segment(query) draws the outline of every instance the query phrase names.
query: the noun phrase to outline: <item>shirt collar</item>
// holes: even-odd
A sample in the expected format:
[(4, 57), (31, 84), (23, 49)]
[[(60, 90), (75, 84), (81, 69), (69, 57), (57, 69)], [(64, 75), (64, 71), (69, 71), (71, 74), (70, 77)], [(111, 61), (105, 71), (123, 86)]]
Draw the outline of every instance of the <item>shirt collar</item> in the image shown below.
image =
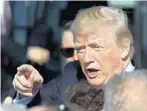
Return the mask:
[(130, 72), (134, 70), (135, 68), (130, 61), (125, 70), (125, 72)]

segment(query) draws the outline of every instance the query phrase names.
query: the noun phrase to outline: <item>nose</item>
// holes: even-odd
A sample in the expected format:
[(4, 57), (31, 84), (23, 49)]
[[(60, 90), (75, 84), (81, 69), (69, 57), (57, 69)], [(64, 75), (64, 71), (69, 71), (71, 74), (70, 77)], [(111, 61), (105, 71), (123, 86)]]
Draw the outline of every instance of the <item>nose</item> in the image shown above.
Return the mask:
[(91, 48), (86, 48), (85, 54), (84, 57), (84, 62), (88, 64), (89, 63), (94, 62), (93, 54), (92, 53), (90, 49)]

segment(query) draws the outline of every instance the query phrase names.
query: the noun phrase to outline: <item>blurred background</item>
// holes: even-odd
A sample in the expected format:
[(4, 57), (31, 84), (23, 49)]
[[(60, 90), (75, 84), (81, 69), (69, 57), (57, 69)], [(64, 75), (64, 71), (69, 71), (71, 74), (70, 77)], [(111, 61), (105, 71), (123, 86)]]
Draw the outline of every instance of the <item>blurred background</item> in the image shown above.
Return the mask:
[(12, 86), (12, 79), (16, 72), (18, 67), (22, 64), (30, 64), (37, 68), (42, 75), (45, 81), (43, 82), (45, 83), (50, 80), (61, 74), (63, 58), (60, 51), (61, 43), (61, 38), (63, 29), (63, 25), (67, 22), (73, 20), (78, 10), (84, 8), (88, 8), (88, 7), (101, 5), (106, 6), (118, 7), (124, 9), (129, 17), (129, 21), (130, 27), (134, 37), (134, 51), (135, 53), (132, 61), (134, 65), (138, 68), (147, 68), (147, 9), (147, 1), (142, 1), (131, 0), (129, 1), (9, 1), (11, 14), (11, 18), (9, 32), (6, 36), (2, 35), (1, 38), (1, 84), (2, 82), (1, 88), (2, 94), (1, 92), (1, 97), (2, 101), (6, 96)]

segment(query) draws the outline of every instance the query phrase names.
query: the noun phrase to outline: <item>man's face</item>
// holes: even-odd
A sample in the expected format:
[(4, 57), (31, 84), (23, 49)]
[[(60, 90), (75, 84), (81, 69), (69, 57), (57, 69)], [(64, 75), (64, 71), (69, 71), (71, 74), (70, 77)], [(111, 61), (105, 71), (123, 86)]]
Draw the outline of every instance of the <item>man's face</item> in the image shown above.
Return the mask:
[(77, 52), (78, 60), (79, 60), (83, 71), (89, 83), (97, 87), (101, 87), (106, 84), (109, 79), (116, 73), (120, 73), (121, 71), (121, 57), (120, 48), (117, 46), (116, 41), (115, 33), (114, 28), (110, 26), (102, 25), (101, 28), (96, 28), (98, 27), (94, 25), (90, 27), (93, 30), (90, 30), (85, 33), (81, 33), (75, 34), (75, 38), (76, 42), (75, 45)]
[(74, 45), (73, 34), (69, 31), (64, 31), (62, 36), (62, 40), (61, 44), (62, 42), (61, 49), (62, 54), (66, 60), (66, 62), (71, 62), (75, 60), (77, 60), (76, 54), (74, 49)]

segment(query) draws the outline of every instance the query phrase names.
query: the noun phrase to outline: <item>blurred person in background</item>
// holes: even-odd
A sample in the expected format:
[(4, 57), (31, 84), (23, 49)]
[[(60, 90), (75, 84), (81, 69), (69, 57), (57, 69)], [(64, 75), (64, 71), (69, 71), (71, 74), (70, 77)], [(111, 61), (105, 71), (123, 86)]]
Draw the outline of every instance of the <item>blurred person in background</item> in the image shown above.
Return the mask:
[(85, 111), (87, 110), (83, 108), (76, 104), (70, 103), (65, 103), (67, 104), (55, 105), (47, 105), (49, 106), (46, 105), (36, 106), (29, 109), (29, 111), (39, 111), (37, 110), (42, 111)]
[(147, 95), (146, 97), (147, 91), (147, 70), (143, 69), (139, 69), (141, 70), (136, 70), (128, 73), (124, 73), (124, 75), (116, 75), (106, 86), (104, 92), (105, 90), (105, 106), (104, 104), (105, 111), (147, 111)]
[(12, 86), (11, 82), (12, 84), (12, 81), (13, 75), (7, 72), (7, 70), (5, 68), (6, 64), (7, 66), (9, 62), (12, 62), (9, 59), (9, 58), (5, 52), (6, 52), (4, 47), (8, 44), (6, 43), (10, 41), (6, 40), (8, 39), (10, 35), (11, 25), (11, 9), (10, 5), (8, 1), (3, 1), (3, 0), (0, 2), (1, 8), (0, 12), (1, 28), (1, 65), (2, 63), (1, 72), (1, 85), (2, 83), (1, 88), (1, 101), (3, 101), (6, 96), (7, 95), (9, 91)]
[(86, 111), (86, 110), (79, 106), (79, 105), (71, 103), (67, 103), (65, 104), (59, 104), (61, 105), (55, 104), (45, 105), (41, 105), (35, 106), (31, 108), (25, 108), (24, 106), (15, 104), (2, 104), (0, 108), (0, 111)]
[[(128, 26), (128, 20), (127, 16), (123, 10), (118, 8), (109, 7), (101, 6), (97, 6), (85, 9), (79, 11), (75, 19), (72, 24), (71, 28), (70, 28), (74, 36), (76, 50), (78, 59), (83, 72), (87, 79), (90, 84), (98, 88), (103, 88), (112, 77), (117, 74), (123, 74), (123, 72), (130, 72), (134, 70), (134, 67), (131, 62), (133, 41), (133, 38)], [(54, 92), (50, 86), (48, 85), (41, 87), (42, 85), (43, 79), (41, 75), (35, 68), (30, 65), (23, 65), (17, 68), (17, 73), (14, 78), (13, 83), (14, 88), (21, 94), (29, 97), (24, 99), (28, 102), (20, 102), (23, 104), (27, 104), (31, 102), (38, 94), (42, 101), (42, 102), (50, 100), (49, 91), (50, 89)], [(62, 81), (66, 84), (72, 80), (67, 79)], [(69, 71), (68, 75), (71, 79), (73, 78), (69, 75), (73, 72)], [(74, 84), (77, 79), (72, 79), (74, 80)], [(61, 83), (57, 82), (56, 86)], [(60, 90), (56, 87), (56, 90), (58, 91)], [(55, 101), (58, 97), (54, 98)], [(66, 92), (65, 88), (63, 92)], [(59, 97), (64, 97), (63, 95)]]
[(72, 21), (68, 22), (67, 22), (62, 29), (63, 31), (62, 30), (61, 42), (61, 46), (60, 50), (62, 58), (61, 64), (63, 68), (64, 68), (67, 63), (70, 62), (77, 60), (76, 51), (75, 53), (74, 44), (74, 38), (72, 32), (70, 31), (70, 27), (72, 23)]
[[(68, 22), (64, 25), (63, 30), (61, 45), (61, 50), (60, 50), (64, 60), (61, 62), (64, 64), (64, 68), (63, 69), (62, 74), (60, 74), (60, 76), (52, 80), (47, 82), (47, 83), (43, 85), (41, 92), (36, 96), (30, 104), (28, 104), (28, 107), (33, 106), (36, 104), (40, 103), (41, 101), (49, 104), (50, 103), (63, 103), (67, 101), (68, 99), (68, 89), (73, 86), (77, 83), (82, 79), (84, 78), (84, 76), (81, 69), (75, 53), (74, 46), (73, 36), (69, 29), (71, 22)], [(13, 89), (12, 89), (9, 94), (11, 95), (8, 95), (14, 98), (16, 93), (17, 92)], [(19, 96), (21, 97), (19, 98), (24, 98), (23, 94)], [(14, 79), (14, 82), (18, 81), (16, 80), (16, 76)], [(41, 94), (41, 99), (40, 97)], [(17, 85), (19, 85), (18, 83)]]
[[(27, 12), (23, 12), (24, 16), (21, 17), (19, 13), (22, 13), (20, 12), (27, 9), (24, 8), (28, 8), (26, 4), (22, 0), (22, 6), (21, 10), (17, 9), (20, 2), (10, 1), (10, 5), (11, 9), (9, 12), (9, 7), (4, 9), (8, 9), (4, 12), (7, 17), (4, 18), (10, 18), (12, 13), (12, 22), (6, 19), (4, 22), (6, 21), (6, 27), (8, 29), (12, 29), (7, 31), (7, 36), (3, 37), (2, 38), (2, 67), (9, 73), (13, 76), (16, 71), (16, 69), (19, 65), (28, 63), (32, 65), (36, 68), (41, 72), (44, 79), (44, 84), (47, 80), (48, 81), (57, 76), (60, 72), (61, 71), (60, 66), (60, 56), (57, 56), (60, 54), (59, 50), (59, 46), (56, 41), (55, 39), (55, 35), (54, 31), (56, 27), (58, 32), (59, 28), (57, 24), (55, 28), (55, 24), (58, 23), (58, 19), (53, 19), (55, 23), (54, 26), (51, 25), (46, 22), (51, 21), (52, 21), (52, 18), (57, 15), (60, 16), (60, 10), (63, 8), (62, 3), (56, 2), (52, 2), (48, 1), (44, 2), (25, 2), (29, 4), (30, 4), (29, 8), (33, 9), (35, 4), (44, 4), (43, 11), (39, 18), (34, 18), (37, 16), (33, 16), (33, 18), (30, 17), (28, 10)], [(27, 32), (26, 36), (27, 40), (25, 45), (20, 44), (16, 39), (16, 38), (20, 40), (24, 41), (20, 34), (22, 30)], [(20, 17), (22, 21), (26, 21), (25, 20), (26, 15), (27, 16), (32, 19), (30, 21), (28, 18), (27, 22), (23, 23), (19, 23)], [(49, 15), (51, 14), (49, 13), (53, 13), (48, 10), (50, 9), (55, 10), (54, 14)], [(33, 22), (31, 26), (27, 25), (31, 22)], [(39, 10), (36, 10), (36, 14), (37, 13), (39, 13)], [(48, 71), (51, 75), (47, 75)], [(35, 12), (30, 11), (31, 13), (35, 13)], [(37, 6), (39, 5), (35, 6), (38, 7), (41, 5)], [(61, 33), (56, 34), (58, 35)], [(18, 10), (20, 11), (15, 11)]]
[(102, 89), (99, 89), (95, 88), (89, 84), (86, 80), (84, 80), (82, 81), (77, 84), (70, 90), (69, 97), (69, 102), (74, 103), (84, 108), (85, 109), (87, 110), (85, 111), (101, 111), (103, 110), (104, 98), (104, 93)]

